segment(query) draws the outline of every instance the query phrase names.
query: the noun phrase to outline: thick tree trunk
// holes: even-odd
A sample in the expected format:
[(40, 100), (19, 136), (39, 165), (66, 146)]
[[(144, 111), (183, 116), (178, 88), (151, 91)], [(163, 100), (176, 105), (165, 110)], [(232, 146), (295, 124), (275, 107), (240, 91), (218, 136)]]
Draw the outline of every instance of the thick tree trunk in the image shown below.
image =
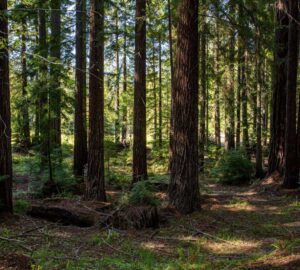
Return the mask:
[(62, 97), (61, 91), (60, 80), (61, 66), (59, 65), (61, 58), (61, 11), (60, 13), (61, 5), (61, 0), (50, 0), (51, 12), (51, 20), (50, 25), (51, 29), (50, 48), (50, 53), (51, 61), (57, 64), (50, 64), (50, 81), (49, 102), (50, 106), (49, 108), (50, 112), (51, 130), (51, 147), (60, 148), (61, 146), (61, 95)]
[(89, 117), (88, 164), (88, 170), (87, 174), (85, 198), (89, 200), (95, 200), (106, 201), (104, 164), (104, 0), (91, 0), (90, 5), (91, 8), (90, 13), (90, 71), (89, 86)]
[(10, 106), (9, 70), (8, 40), (8, 35), (7, 6), (7, 0), (2, 0), (0, 3), (0, 10), (1, 14), (0, 19), (0, 43), (2, 44), (0, 47), (0, 119), (1, 117), (0, 126), (0, 212), (13, 212), (12, 199), (12, 168), (11, 145), (11, 129)]
[[(204, 156), (206, 137), (206, 111), (207, 95), (207, 91), (206, 87), (207, 83), (206, 73), (206, 44), (207, 44), (206, 40), (207, 30), (206, 18), (204, 15), (203, 17), (200, 42), (200, 52), (201, 66), (200, 70), (201, 70), (200, 80), (201, 84), (200, 101), (200, 115), (199, 148), (199, 163), (201, 171), (205, 170), (204, 169)], [(206, 1), (202, 0), (203, 7), (205, 11), (205, 15), (206, 13), (206, 6), (205, 8)]]
[(84, 174), (84, 167), (87, 162), (87, 136), (86, 113), (86, 35), (86, 0), (77, 0), (76, 5), (76, 69), (75, 73), (76, 79), (76, 85), (75, 108), (75, 121), (74, 150), (74, 172), (76, 176), (82, 177)]
[(147, 178), (147, 171), (146, 148), (146, 17), (146, 0), (136, 0), (136, 14), (135, 37), (135, 69), (134, 92), (134, 132), (133, 155), (133, 183)]
[(287, 84), (286, 111), (286, 119), (285, 142), (285, 171), (283, 185), (284, 187), (293, 189), (298, 187), (299, 183), (299, 164), (297, 156), (297, 147), (294, 147), (297, 145), (296, 122), (296, 112), (297, 80), (299, 45), (298, 38), (299, 34), (299, 28), (298, 21), (299, 17), (298, 0), (289, 0), (289, 8), (290, 20), (289, 27), (288, 50)]
[(172, 146), (171, 176), (169, 190), (169, 195), (170, 201), (181, 213), (190, 213), (200, 208), (200, 200), (198, 177), (198, 133), (196, 132), (198, 129), (198, 81), (199, 77), (198, 48), (198, 0), (184, 0), (180, 2), (179, 11), (179, 18), (177, 32), (176, 73), (174, 78), (173, 99), (173, 118), (174, 130)]
[(272, 105), (272, 121), (270, 149), (268, 174), (271, 174), (276, 171), (283, 175), (285, 140), (286, 106), (286, 92), (287, 72), (286, 68), (287, 64), (288, 50), (288, 32), (289, 18), (287, 12), (287, 0), (278, 0), (276, 4), (276, 10), (277, 26), (275, 36), (275, 44), (274, 59), (275, 63), (274, 72), (273, 98)]
[(27, 77), (27, 57), (26, 34), (27, 32), (26, 17), (22, 18), (22, 34), (21, 38), (22, 42), (22, 52), (21, 56), (22, 60), (22, 107), (21, 111), (22, 113), (21, 117), (22, 121), (21, 126), (21, 144), (25, 149), (29, 148), (31, 143), (30, 140), (30, 128), (29, 117), (29, 113), (28, 109), (29, 105), (27, 93), (27, 84), (28, 86)]

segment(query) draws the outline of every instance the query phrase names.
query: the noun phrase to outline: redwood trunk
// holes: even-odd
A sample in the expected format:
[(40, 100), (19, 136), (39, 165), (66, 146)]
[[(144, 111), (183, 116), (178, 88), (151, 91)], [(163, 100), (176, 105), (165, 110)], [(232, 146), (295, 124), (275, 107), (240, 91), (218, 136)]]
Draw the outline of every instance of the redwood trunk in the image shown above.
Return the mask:
[(172, 119), (174, 126), (174, 131), (172, 145), (171, 178), (170, 177), (169, 195), (170, 201), (181, 213), (189, 213), (194, 211), (200, 207), (199, 197), (200, 199), (198, 177), (198, 96), (199, 90), (198, 82), (199, 78), (198, 47), (198, 0), (182, 0), (179, 9), (179, 18), (177, 32), (176, 73), (174, 77), (173, 100), (173, 108)]

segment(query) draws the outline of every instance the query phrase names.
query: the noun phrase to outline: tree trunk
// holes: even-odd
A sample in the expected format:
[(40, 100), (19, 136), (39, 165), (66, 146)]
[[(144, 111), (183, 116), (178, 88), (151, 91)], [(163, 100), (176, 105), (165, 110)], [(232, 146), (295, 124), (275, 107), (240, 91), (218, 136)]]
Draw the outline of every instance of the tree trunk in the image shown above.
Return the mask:
[(26, 150), (30, 147), (30, 128), (29, 117), (29, 113), (28, 109), (29, 105), (27, 94), (27, 61), (27, 57), (26, 52), (27, 54), (26, 39), (27, 28), (26, 23), (26, 17), (22, 18), (22, 34), (21, 38), (22, 42), (22, 56), (21, 54), (22, 62), (22, 110), (21, 108), (22, 113), (21, 118), (22, 118), (21, 131), (21, 135), (22, 139), (21, 144)]
[(1, 117), (0, 126), (0, 212), (13, 212), (12, 199), (12, 168), (11, 145), (11, 129), (10, 106), (9, 70), (8, 40), (8, 38), (7, 4), (7, 0), (2, 0), (0, 3), (0, 11), (2, 15), (0, 17), (0, 42), (3, 46), (0, 46), (0, 119)]
[[(127, 27), (126, 23), (127, 19), (127, 17), (125, 14), (124, 23), (124, 37), (123, 56), (123, 95), (126, 95), (127, 89), (127, 31)], [(123, 112), (122, 119), (122, 144), (125, 146), (127, 146), (127, 104), (123, 104), (122, 114)]]
[(135, 69), (134, 92), (134, 132), (133, 155), (133, 183), (147, 178), (147, 171), (146, 148), (146, 0), (136, 0), (136, 14), (135, 37)]
[(272, 121), (270, 149), (268, 174), (271, 174), (276, 171), (283, 175), (285, 140), (286, 100), (286, 92), (287, 72), (286, 68), (287, 64), (288, 50), (288, 32), (289, 18), (287, 14), (287, 0), (278, 0), (276, 4), (276, 12), (277, 24), (275, 36), (275, 43), (274, 60), (275, 64), (274, 71), (273, 99), (272, 104)]
[(84, 174), (84, 167), (87, 162), (87, 142), (86, 107), (86, 35), (86, 0), (77, 0), (76, 5), (76, 69), (75, 73), (76, 79), (76, 85), (75, 108), (75, 121), (74, 148), (74, 172), (76, 176), (82, 177)]
[(117, 72), (116, 77), (116, 91), (115, 110), (116, 115), (115, 126), (115, 143), (120, 143), (120, 69), (119, 50), (119, 25), (118, 10), (116, 9), (116, 55), (116, 68)]
[(257, 118), (255, 119), (256, 123), (256, 178), (263, 178), (262, 157), (262, 132), (261, 128), (262, 124), (261, 110), (262, 98), (262, 81), (261, 74), (262, 70), (261, 55), (260, 49), (261, 51), (260, 38), (261, 38), (259, 30), (257, 30), (256, 51), (256, 76), (257, 94), (256, 92), (257, 98), (256, 106), (257, 110)]
[(104, 174), (104, 0), (91, 0), (90, 5), (91, 8), (90, 13), (90, 71), (89, 86), (89, 115), (88, 166), (88, 170), (87, 174), (85, 198), (89, 200), (95, 200), (106, 201)]
[(299, 24), (298, 26), (299, 17), (298, 0), (290, 0), (289, 3), (289, 8), (290, 20), (289, 27), (288, 50), (287, 84), (286, 111), (286, 119), (285, 142), (285, 171), (283, 185), (284, 187), (292, 189), (297, 188), (299, 184), (299, 164), (297, 156), (297, 147), (294, 147), (297, 145), (296, 122), (296, 110), (297, 82), (298, 60), (299, 44), (298, 40)]
[(161, 35), (159, 38), (159, 100), (158, 105), (159, 111), (158, 109), (159, 119), (159, 135), (158, 133), (159, 140), (158, 145), (161, 150), (162, 146), (162, 46)]
[(198, 56), (199, 56), (198, 47), (199, 42), (198, 35), (198, 0), (184, 0), (180, 2), (179, 11), (179, 18), (177, 32), (176, 73), (174, 79), (174, 87), (172, 92), (173, 102), (173, 108), (172, 119), (174, 126), (174, 130), (172, 146), (171, 176), (170, 180), (169, 193), (170, 202), (182, 213), (189, 213), (194, 211), (200, 207), (200, 200), (198, 177), (198, 133), (194, 131), (198, 130), (198, 91), (199, 69)]
[(51, 132), (51, 146), (57, 148), (61, 148), (61, 95), (62, 97), (61, 90), (60, 82), (61, 68), (60, 64), (61, 56), (61, 11), (60, 13), (61, 5), (61, 0), (50, 0), (51, 10), (51, 16), (50, 25), (51, 29), (50, 48), (50, 53), (51, 61), (57, 64), (50, 64), (50, 82), (49, 101), (50, 105), (49, 110), (50, 110)]
[(249, 148), (249, 136), (248, 129), (249, 131), (248, 116), (248, 94), (247, 96), (248, 87), (247, 83), (248, 83), (247, 79), (248, 61), (248, 52), (246, 48), (244, 48), (243, 65), (242, 63), (241, 74), (241, 92), (242, 112), (242, 124), (243, 142), (243, 146), (246, 150), (248, 154)]
[(158, 124), (157, 109), (157, 104), (156, 79), (156, 69), (155, 52), (155, 40), (153, 37), (153, 44), (152, 59), (153, 85), (153, 94), (154, 106), (153, 104), (154, 110), (154, 139), (153, 137), (154, 142), (153, 144), (155, 148), (157, 145), (157, 128)]
[[(206, 111), (207, 95), (206, 84), (207, 86), (206, 69), (206, 41), (207, 29), (206, 18), (207, 17), (203, 16), (202, 26), (201, 33), (200, 44), (201, 72), (201, 76), (200, 81), (201, 81), (200, 104), (200, 127), (199, 136), (200, 134), (199, 143), (199, 160), (200, 170), (203, 171), (204, 169), (204, 156), (206, 137)], [(202, 0), (204, 11), (205, 9), (205, 14), (207, 13), (205, 5), (206, 5), (206, 1)]]

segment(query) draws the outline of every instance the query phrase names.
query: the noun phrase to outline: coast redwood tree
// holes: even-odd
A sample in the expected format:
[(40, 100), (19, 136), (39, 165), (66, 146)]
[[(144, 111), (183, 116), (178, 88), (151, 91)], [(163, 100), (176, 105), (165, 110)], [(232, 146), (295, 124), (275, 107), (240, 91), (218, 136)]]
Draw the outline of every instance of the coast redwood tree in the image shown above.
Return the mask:
[(1, 0), (0, 3), (0, 120), (1, 118), (0, 125), (0, 212), (12, 212), (12, 168), (11, 145), (11, 137), (10, 100), (9, 77), (9, 67), (8, 44), (8, 30), (7, 13), (6, 15), (7, 7), (7, 0)]
[(135, 67), (134, 90), (134, 114), (133, 133), (134, 137), (133, 148), (133, 182), (137, 182), (141, 180), (147, 179), (147, 171), (146, 148), (146, 17), (146, 0), (136, 0), (136, 14), (135, 37)]
[(179, 7), (179, 15), (177, 29), (176, 72), (175, 70), (174, 85), (172, 92), (173, 102), (172, 120), (173, 122), (173, 132), (171, 148), (171, 176), (169, 190), (169, 195), (170, 201), (181, 213), (189, 213), (194, 211), (200, 207), (199, 197), (198, 170), (198, 87), (199, 72), (198, 55), (198, 0), (181, 0)]
[(89, 132), (88, 136), (89, 138), (88, 151), (88, 170), (87, 174), (85, 198), (89, 200), (95, 200), (106, 201), (105, 185), (104, 180), (104, 0), (90, 0), (90, 7), (91, 8), (90, 15), (90, 66), (89, 89)]

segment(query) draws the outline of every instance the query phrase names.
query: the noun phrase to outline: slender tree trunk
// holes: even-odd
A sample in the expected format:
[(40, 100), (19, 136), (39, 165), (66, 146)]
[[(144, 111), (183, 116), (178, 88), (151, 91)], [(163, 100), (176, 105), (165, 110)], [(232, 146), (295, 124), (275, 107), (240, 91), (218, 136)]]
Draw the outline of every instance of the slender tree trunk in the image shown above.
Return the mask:
[(136, 0), (136, 14), (135, 37), (135, 70), (134, 93), (134, 132), (133, 155), (133, 183), (147, 178), (147, 170), (146, 147), (146, 0)]
[(86, 0), (77, 0), (76, 5), (76, 69), (75, 73), (76, 79), (76, 85), (75, 108), (75, 121), (74, 150), (74, 171), (75, 175), (82, 177), (84, 174), (84, 167), (87, 162), (87, 136), (86, 113)]
[[(127, 32), (127, 27), (126, 22), (127, 18), (125, 15), (124, 24), (124, 37), (123, 56), (123, 95), (126, 95), (127, 89), (127, 35), (126, 30)], [(123, 104), (123, 108), (122, 111), (123, 113), (122, 118), (123, 116), (122, 123), (122, 144), (125, 146), (127, 146), (127, 104)]]
[(248, 130), (249, 132), (248, 115), (248, 97), (247, 93), (248, 87), (247, 82), (248, 84), (246, 73), (247, 75), (248, 65), (248, 52), (246, 48), (244, 48), (243, 65), (242, 63), (241, 74), (241, 84), (242, 82), (241, 88), (241, 92), (242, 112), (242, 122), (243, 142), (243, 146), (246, 150), (248, 154), (249, 151), (249, 135)]
[(13, 212), (12, 199), (12, 167), (11, 144), (11, 127), (10, 104), (9, 72), (8, 38), (7, 4), (7, 0), (2, 0), (0, 3), (0, 10), (1, 14), (0, 19), (0, 43), (2, 44), (0, 47), (0, 120), (1, 118), (0, 125), (0, 212)]
[(117, 71), (116, 84), (116, 91), (115, 110), (116, 114), (115, 127), (115, 143), (120, 143), (120, 69), (119, 50), (119, 25), (118, 10), (116, 10), (116, 67)]
[(272, 104), (272, 121), (270, 149), (268, 174), (271, 174), (276, 171), (277, 171), (283, 175), (285, 144), (286, 109), (286, 92), (287, 72), (286, 68), (287, 64), (288, 50), (288, 31), (289, 19), (287, 13), (287, 0), (278, 0), (276, 4), (276, 12), (277, 24), (275, 36), (275, 43), (274, 60), (275, 64), (274, 71), (273, 99)]
[[(237, 95), (237, 99), (236, 118), (236, 147), (239, 147), (241, 142), (241, 105), (242, 79), (242, 75), (243, 55), (243, 47), (242, 45), (243, 41), (241, 35), (241, 33), (239, 33), (238, 38), (238, 80)], [(242, 16), (243, 14), (241, 11), (242, 8), (239, 5), (239, 16)]]
[(220, 45), (219, 28), (219, 24), (217, 20), (216, 25), (216, 39), (215, 60), (215, 85), (214, 102), (215, 114), (214, 118), (215, 120), (215, 141), (218, 147), (221, 147), (221, 139), (220, 110), (220, 87), (221, 83), (220, 78)]
[(162, 44), (161, 37), (159, 37), (159, 100), (158, 104), (159, 112), (158, 110), (159, 116), (159, 136), (159, 140), (158, 145), (160, 148), (161, 150), (162, 144)]
[(157, 128), (158, 124), (157, 109), (157, 104), (156, 79), (156, 69), (155, 52), (155, 40), (153, 37), (153, 43), (152, 60), (153, 84), (153, 94), (154, 106), (153, 104), (154, 110), (154, 139), (154, 147), (158, 146), (157, 145)]
[(29, 113), (28, 109), (29, 105), (27, 94), (27, 62), (26, 57), (27, 59), (26, 35), (27, 31), (26, 20), (25, 18), (26, 17), (22, 18), (22, 34), (21, 38), (22, 42), (22, 52), (21, 56), (22, 60), (22, 97), (23, 101), (22, 106), (22, 117), (21, 115), (22, 120), (21, 131), (22, 136), (22, 141), (21, 143), (24, 148), (27, 149), (30, 147), (30, 128), (29, 117)]
[(90, 5), (90, 67), (89, 90), (89, 110), (88, 159), (88, 170), (87, 174), (85, 198), (89, 200), (95, 200), (106, 201), (104, 165), (104, 0), (91, 0)]
[[(201, 75), (200, 81), (201, 81), (200, 104), (200, 129), (199, 136), (200, 134), (199, 141), (199, 163), (201, 171), (205, 170), (204, 169), (204, 156), (206, 137), (206, 111), (207, 95), (206, 84), (207, 80), (206, 75), (206, 39), (207, 31), (206, 16), (203, 16), (202, 27), (201, 32), (200, 45), (201, 73), (200, 77)], [(207, 13), (205, 5), (206, 5), (206, 1), (202, 0), (204, 11), (205, 9), (205, 14)]]
[(258, 29), (257, 33), (256, 48), (256, 75), (257, 91), (256, 96), (257, 94), (257, 101), (256, 105), (257, 109), (256, 128), (256, 177), (258, 178), (262, 178), (263, 176), (262, 159), (262, 128), (261, 130), (262, 122), (261, 124), (262, 119), (261, 115), (262, 95), (262, 81), (261, 74), (262, 70), (261, 55), (260, 49), (261, 51), (260, 38), (260, 33)]
[(297, 147), (294, 147), (297, 145), (296, 122), (296, 112), (297, 80), (299, 45), (298, 39), (299, 35), (299, 24), (298, 26), (299, 17), (298, 0), (289, 0), (289, 8), (290, 20), (289, 27), (288, 50), (287, 84), (286, 112), (286, 119), (285, 142), (285, 171), (283, 185), (284, 187), (292, 189), (297, 188), (299, 184), (299, 164), (297, 156)]
[[(50, 154), (50, 150), (48, 141), (49, 133), (50, 133), (49, 128), (48, 105), (48, 80), (47, 76), (48, 70), (47, 62), (43, 60), (40, 60), (39, 65), (39, 82), (40, 86), (39, 101), (39, 106), (40, 118), (39, 116), (40, 124), (40, 145), (42, 168), (47, 164)], [(40, 6), (39, 13), (39, 53), (42, 58), (47, 59), (48, 54), (47, 39), (46, 16), (45, 10), (42, 2), (40, 0), (39, 8)]]
[(174, 130), (172, 146), (171, 176), (169, 190), (169, 195), (170, 201), (181, 213), (190, 213), (200, 208), (200, 200), (198, 177), (198, 133), (194, 131), (198, 130), (198, 95), (199, 67), (198, 58), (199, 54), (198, 47), (199, 42), (198, 35), (198, 0), (181, 0), (179, 7), (179, 18), (177, 32), (176, 73), (174, 77), (174, 87), (172, 92), (173, 102), (173, 118)]
[[(53, 143), (54, 148), (61, 148), (61, 95), (62, 97), (61, 91), (60, 80), (61, 66), (57, 64), (50, 64), (50, 92), (49, 99), (50, 103), (49, 111), (50, 109), (51, 132), (51, 147)], [(61, 0), (50, 0), (51, 10), (51, 21), (50, 25), (51, 29), (50, 48), (50, 56), (52, 62), (60, 63), (61, 57), (61, 4)]]

